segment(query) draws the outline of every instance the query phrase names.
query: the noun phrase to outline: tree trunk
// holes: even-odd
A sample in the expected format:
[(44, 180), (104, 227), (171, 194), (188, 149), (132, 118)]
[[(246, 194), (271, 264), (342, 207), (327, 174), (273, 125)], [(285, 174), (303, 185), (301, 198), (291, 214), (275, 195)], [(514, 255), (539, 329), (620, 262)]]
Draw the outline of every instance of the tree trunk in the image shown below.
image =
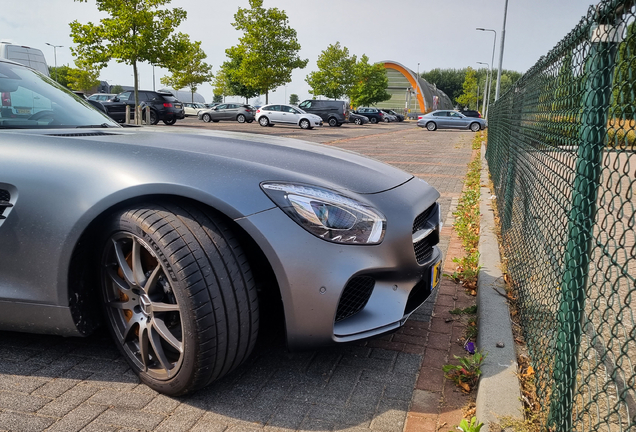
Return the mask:
[(266, 106), (268, 103), (268, 99), (269, 91), (266, 91), (265, 95), (266, 97)]

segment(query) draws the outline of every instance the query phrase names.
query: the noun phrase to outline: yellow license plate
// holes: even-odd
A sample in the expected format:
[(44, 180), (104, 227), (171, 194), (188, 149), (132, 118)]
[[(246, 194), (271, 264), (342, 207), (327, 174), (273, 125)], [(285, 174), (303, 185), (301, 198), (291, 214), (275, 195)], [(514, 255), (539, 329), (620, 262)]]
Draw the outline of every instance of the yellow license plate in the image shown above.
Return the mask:
[(31, 114), (31, 110), (29, 109), (16, 109), (17, 113), (20, 114)]
[(439, 284), (441, 276), (441, 261), (439, 261), (432, 267), (431, 272), (431, 289), (433, 289)]

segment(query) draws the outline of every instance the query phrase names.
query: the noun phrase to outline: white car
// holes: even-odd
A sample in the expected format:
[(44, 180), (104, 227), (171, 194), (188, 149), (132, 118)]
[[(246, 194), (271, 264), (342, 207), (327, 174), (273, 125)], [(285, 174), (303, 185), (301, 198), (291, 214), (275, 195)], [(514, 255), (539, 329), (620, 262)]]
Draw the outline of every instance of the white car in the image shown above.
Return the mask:
[(260, 107), (256, 112), (256, 119), (261, 126), (272, 126), (275, 124), (294, 124), (303, 129), (309, 129), (322, 126), (323, 122), (322, 118), (317, 115), (308, 113), (297, 107), (289, 105), (275, 104)]
[(184, 106), (185, 116), (197, 116), (199, 111), (207, 108), (203, 104), (195, 103), (183, 103)]

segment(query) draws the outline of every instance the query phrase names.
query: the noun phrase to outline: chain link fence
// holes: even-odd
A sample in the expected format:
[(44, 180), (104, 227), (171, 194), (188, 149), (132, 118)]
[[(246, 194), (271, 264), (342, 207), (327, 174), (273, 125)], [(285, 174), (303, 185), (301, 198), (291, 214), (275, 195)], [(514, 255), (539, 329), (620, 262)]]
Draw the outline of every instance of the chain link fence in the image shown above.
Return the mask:
[(537, 395), (541, 403), (544, 430), (573, 431), (636, 431), (636, 218), (635, 214), (636, 168), (636, 1), (605, 0), (590, 8), (586, 16), (555, 48), (543, 57), (506, 93), (491, 107), (487, 158), (498, 202), (504, 254), (518, 304), (523, 333), (534, 370)]

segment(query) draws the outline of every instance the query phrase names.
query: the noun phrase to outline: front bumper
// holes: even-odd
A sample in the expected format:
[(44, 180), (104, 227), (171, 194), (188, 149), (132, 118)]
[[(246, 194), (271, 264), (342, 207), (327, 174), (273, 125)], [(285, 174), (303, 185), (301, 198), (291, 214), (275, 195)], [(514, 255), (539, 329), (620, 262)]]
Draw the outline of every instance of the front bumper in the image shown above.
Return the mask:
[[(399, 328), (435, 288), (433, 280), (439, 281), (441, 253), (438, 247), (431, 245), (429, 252), (419, 263), (413, 243), (414, 220), (433, 205), (436, 210), (429, 217), (437, 221), (433, 231), (439, 236), (439, 206), (435, 205), (439, 195), (436, 190), (415, 178), (394, 189), (373, 195), (362, 195), (387, 217), (387, 226), (383, 242), (378, 245), (344, 245), (328, 242), (312, 235), (299, 226), (277, 207), (236, 221), (257, 241), (270, 263), (276, 276), (284, 306), (288, 345), (290, 349), (311, 348), (372, 337)], [(349, 291), (359, 280), (370, 285), (361, 288), (362, 301)], [(342, 309), (345, 298), (353, 298), (358, 302), (353, 312)], [(434, 268), (438, 273), (434, 278)]]

